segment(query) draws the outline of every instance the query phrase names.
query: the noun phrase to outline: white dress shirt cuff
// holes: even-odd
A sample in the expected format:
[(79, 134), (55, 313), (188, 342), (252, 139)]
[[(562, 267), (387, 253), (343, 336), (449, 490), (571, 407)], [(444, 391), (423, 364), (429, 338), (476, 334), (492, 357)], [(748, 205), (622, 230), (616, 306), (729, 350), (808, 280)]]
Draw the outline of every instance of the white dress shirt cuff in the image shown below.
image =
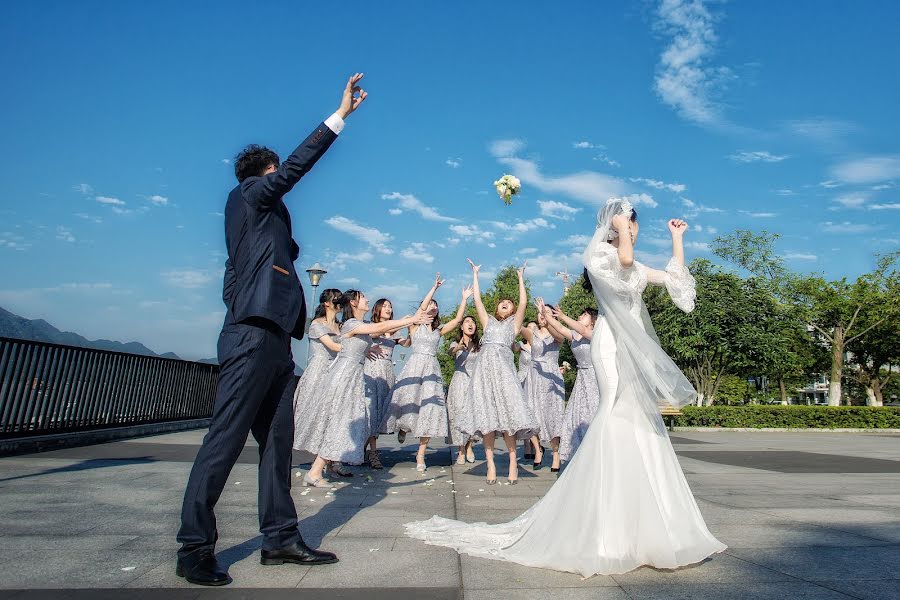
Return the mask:
[(324, 121), (325, 125), (330, 129), (336, 134), (340, 134), (344, 127), (345, 123), (344, 119), (340, 117), (336, 112), (330, 116)]

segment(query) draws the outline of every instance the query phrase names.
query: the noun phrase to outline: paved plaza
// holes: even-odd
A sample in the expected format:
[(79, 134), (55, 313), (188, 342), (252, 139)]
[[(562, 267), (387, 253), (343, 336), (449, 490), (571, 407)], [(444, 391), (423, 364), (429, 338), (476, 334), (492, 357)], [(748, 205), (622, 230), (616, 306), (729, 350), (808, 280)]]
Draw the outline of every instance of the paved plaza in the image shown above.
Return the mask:
[[(383, 438), (386, 470), (377, 472), (357, 467), (355, 478), (339, 481), (332, 490), (306, 490), (298, 485), (308, 457), (296, 455), (295, 500), (307, 542), (338, 553), (342, 562), (324, 567), (260, 567), (256, 507), (256, 452), (250, 443), (232, 474), (218, 507), (220, 558), (236, 581), (226, 589), (205, 589), (189, 586), (174, 575), (175, 540), (182, 491), (203, 432), (195, 431), (0, 459), (0, 599), (210, 598), (359, 599), (610, 599), (884, 599), (900, 597), (900, 435), (886, 433), (674, 432), (672, 440), (709, 528), (730, 549), (702, 564), (672, 572), (644, 568), (628, 574), (588, 578), (468, 557), (404, 537), (402, 523), (435, 515), (500, 523), (516, 516), (538, 499), (556, 479), (548, 467), (534, 473), (529, 465), (520, 469), (520, 485), (485, 486), (483, 462), (452, 467), (448, 448), (429, 452), (429, 470), (423, 477), (414, 471), (414, 447)], [(498, 452), (498, 472), (503, 475), (505, 467)]]

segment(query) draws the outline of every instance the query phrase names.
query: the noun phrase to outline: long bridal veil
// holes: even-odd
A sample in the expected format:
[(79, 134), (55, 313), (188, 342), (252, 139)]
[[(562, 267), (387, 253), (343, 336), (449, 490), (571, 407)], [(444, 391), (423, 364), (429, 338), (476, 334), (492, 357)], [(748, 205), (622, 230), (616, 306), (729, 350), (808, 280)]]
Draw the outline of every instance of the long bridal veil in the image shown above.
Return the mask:
[[(546, 495), (517, 519), (503, 524), (465, 523), (436, 516), (427, 521), (406, 524), (408, 535), (470, 555), (582, 574), (620, 574), (646, 564), (660, 568), (674, 568), (695, 563), (726, 548), (709, 533), (686, 481), (659, 413), (659, 405), (682, 407), (697, 396), (690, 383), (660, 347), (641, 296), (649, 272), (640, 264), (624, 270), (611, 243), (613, 216), (631, 209), (626, 203), (614, 199), (599, 212), (596, 232), (583, 255), (601, 314), (591, 344), (591, 355), (601, 392), (600, 406), (576, 454)], [(693, 280), (683, 266), (671, 263), (662, 281), (679, 307), (693, 309)]]

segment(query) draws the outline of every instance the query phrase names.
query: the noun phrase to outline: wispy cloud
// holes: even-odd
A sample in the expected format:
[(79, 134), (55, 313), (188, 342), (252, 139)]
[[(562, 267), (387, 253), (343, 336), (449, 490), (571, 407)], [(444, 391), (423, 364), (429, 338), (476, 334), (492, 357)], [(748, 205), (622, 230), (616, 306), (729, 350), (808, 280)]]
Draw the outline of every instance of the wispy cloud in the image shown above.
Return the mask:
[(411, 194), (404, 194), (397, 192), (381, 195), (382, 199), (389, 200), (395, 200), (399, 203), (396, 208), (389, 210), (390, 214), (395, 215), (401, 214), (404, 211), (410, 211), (418, 213), (421, 217), (427, 220), (441, 222), (458, 222), (459, 219), (442, 215), (433, 207), (427, 206), (423, 203), (415, 196)]
[(636, 178), (629, 178), (631, 182), (641, 183), (656, 189), (665, 189), (677, 193), (682, 193), (687, 189), (686, 185), (678, 183), (670, 183), (648, 178), (638, 177)]
[(449, 228), (451, 232), (463, 239), (468, 240), (473, 240), (481, 242), (488, 242), (494, 238), (495, 236), (494, 232), (480, 229), (477, 225), (451, 225)]
[(866, 203), (869, 197), (866, 193), (857, 192), (857, 193), (844, 194), (836, 198), (835, 202), (847, 208), (856, 208), (860, 207)]
[(401, 251), (400, 255), (405, 258), (410, 260), (422, 262), (430, 264), (434, 262), (434, 256), (428, 252), (425, 244), (420, 242), (412, 242), (409, 246)]
[(230, 165), (232, 164), (232, 160), (227, 158), (220, 159), (222, 164)]
[(169, 200), (167, 197), (159, 195), (153, 195), (148, 197), (148, 200), (155, 205), (160, 206), (165, 206), (169, 205)]
[(538, 252), (538, 249), (533, 247), (527, 247), (519, 250), (518, 254), (522, 256), (525, 256), (534, 254)]
[(606, 146), (599, 144), (595, 144), (589, 141), (580, 141), (578, 142), (573, 142), (573, 148), (580, 149), (606, 149)]
[(791, 136), (800, 136), (819, 146), (833, 147), (841, 145), (845, 137), (859, 129), (855, 124), (845, 121), (821, 117), (813, 117), (813, 118), (790, 120), (785, 123), (785, 128)]
[(125, 202), (117, 198), (112, 197), (100, 196), (96, 196), (96, 201), (102, 204), (113, 206), (125, 206), (126, 204)]
[(789, 155), (776, 155), (766, 151), (740, 151), (727, 157), (735, 162), (744, 163), (760, 162), (773, 163), (780, 162), (789, 158)]
[(778, 189), (773, 192), (780, 196), (791, 196), (796, 195), (794, 191), (790, 189)]
[(858, 184), (871, 184), (900, 178), (900, 155), (883, 155), (879, 156), (872, 156), (851, 160), (835, 165), (831, 170), (832, 176), (839, 180), (849, 183)]
[(80, 183), (73, 186), (73, 190), (74, 190), (86, 196), (92, 195), (95, 192), (92, 186), (86, 183)]
[(450, 167), (455, 169), (460, 167), (462, 163), (462, 159), (460, 158), (448, 158), (444, 163)]
[(681, 197), (682, 202), (686, 209), (688, 209), (685, 216), (690, 218), (702, 213), (724, 213), (725, 211), (720, 208), (707, 206), (696, 202), (690, 199), (683, 197)]
[(84, 213), (75, 213), (76, 216), (81, 219), (98, 224), (103, 223), (103, 218), (95, 216)]
[(874, 204), (869, 206), (869, 210), (896, 210), (900, 209), (900, 203), (887, 203), (885, 204)]
[(556, 226), (550, 223), (545, 218), (536, 218), (524, 221), (517, 221), (514, 223), (509, 223), (501, 221), (493, 221), (492, 224), (498, 230), (503, 231), (509, 234), (520, 234), (543, 229), (552, 229)]
[(583, 209), (574, 207), (562, 202), (550, 200), (539, 200), (538, 205), (542, 216), (563, 220), (570, 220)]
[(193, 289), (205, 287), (211, 283), (215, 278), (215, 274), (209, 271), (205, 271), (196, 269), (172, 269), (161, 273), (161, 276), (165, 283), (171, 286), (187, 289)]
[(869, 224), (855, 223), (846, 221), (838, 223), (828, 221), (821, 224), (822, 230), (829, 233), (864, 233), (874, 231), (875, 227)]
[(658, 203), (649, 195), (644, 193), (638, 194), (631, 194), (623, 196), (621, 199), (629, 201), (634, 206), (646, 206), (652, 208), (658, 207)]
[(755, 212), (743, 210), (740, 210), (739, 213), (754, 218), (769, 218), (776, 217), (778, 213), (768, 212)]
[(57, 229), (56, 239), (67, 242), (72, 243), (76, 241), (71, 229), (63, 226), (58, 226)]
[(791, 260), (814, 261), (818, 259), (817, 255), (809, 253), (797, 252), (788, 252), (783, 255), (784, 259)]
[(492, 141), (489, 145), (489, 150), (492, 156), (498, 158), (514, 156), (520, 152), (525, 146), (524, 140), (519, 139), (502, 139)]
[(325, 223), (333, 228), (368, 244), (379, 253), (388, 255), (394, 253), (387, 245), (393, 240), (393, 236), (388, 233), (382, 232), (376, 228), (366, 227), (357, 223), (352, 220), (340, 215), (336, 215), (325, 220)]
[(832, 189), (843, 185), (841, 182), (832, 180), (827, 180), (819, 183), (818, 186), (828, 189)]
[(556, 245), (578, 248), (585, 248), (590, 241), (591, 237), (583, 234), (574, 234), (556, 242)]
[(595, 156), (593, 160), (599, 161), (609, 165), (613, 167), (620, 167), (621, 163), (613, 159), (606, 154), (601, 153)]
[(723, 83), (734, 76), (728, 68), (708, 64), (713, 55), (717, 38), (714, 28), (714, 19), (702, 0), (663, 0), (658, 7), (656, 25), (658, 29), (671, 38), (669, 44), (661, 55), (655, 79), (655, 90), (663, 103), (671, 107), (684, 119), (708, 127), (726, 128), (730, 126), (723, 114), (722, 107), (716, 98)]
[(711, 250), (709, 243), (705, 242), (690, 241), (685, 243), (685, 248), (696, 251), (701, 252), (710, 252)]

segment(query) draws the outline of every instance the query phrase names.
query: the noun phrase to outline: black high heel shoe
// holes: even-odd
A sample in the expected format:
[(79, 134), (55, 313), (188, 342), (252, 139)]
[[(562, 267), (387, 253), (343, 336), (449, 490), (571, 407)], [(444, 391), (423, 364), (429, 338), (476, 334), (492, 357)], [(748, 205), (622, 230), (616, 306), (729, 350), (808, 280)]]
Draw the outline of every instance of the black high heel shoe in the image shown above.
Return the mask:
[(545, 453), (544, 449), (542, 447), (540, 456), (540, 460), (537, 459), (537, 455), (535, 455), (535, 459), (533, 463), (533, 469), (536, 470), (540, 470), (542, 465), (542, 463)]

